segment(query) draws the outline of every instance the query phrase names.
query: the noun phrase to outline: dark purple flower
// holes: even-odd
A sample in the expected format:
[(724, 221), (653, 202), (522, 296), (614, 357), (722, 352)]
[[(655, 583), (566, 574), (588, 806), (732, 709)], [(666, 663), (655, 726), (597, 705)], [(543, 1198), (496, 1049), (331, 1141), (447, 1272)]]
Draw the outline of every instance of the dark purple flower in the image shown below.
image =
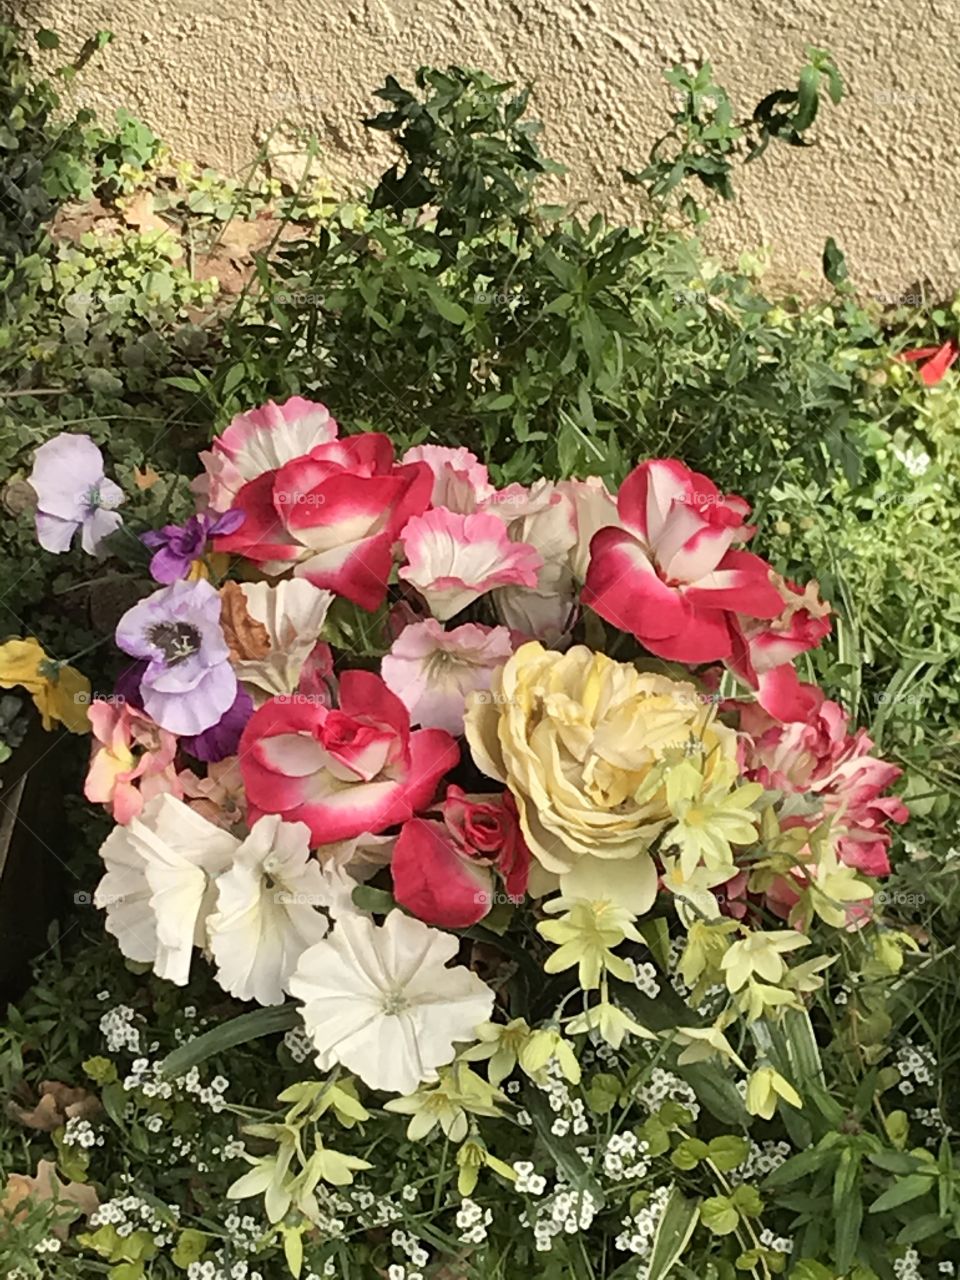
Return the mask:
[(144, 710), (159, 726), (179, 735), (197, 736), (218, 723), (235, 701), (238, 685), (220, 625), (221, 599), (208, 580), (178, 582), (158, 590), (126, 612), (116, 628), (117, 646), (133, 657), (148, 660), (138, 687)]
[(142, 678), (149, 664), (144, 660), (138, 660), (125, 667), (117, 677), (114, 687), (115, 698), (119, 701), (127, 703), (137, 710), (143, 710), (143, 706), (140, 688)]
[(242, 732), (253, 712), (253, 700), (243, 687), (238, 685), (237, 694), (233, 704), (216, 724), (197, 736), (181, 738), (181, 746), (194, 757), (205, 762), (217, 762), (237, 753)]
[(153, 578), (160, 583), (169, 584), (186, 577), (192, 563), (203, 554), (208, 539), (215, 535), (225, 535), (235, 532), (244, 521), (245, 513), (236, 509), (216, 517), (203, 513), (192, 516), (181, 526), (171, 525), (141, 535), (141, 541), (155, 553), (150, 561), (150, 571)]

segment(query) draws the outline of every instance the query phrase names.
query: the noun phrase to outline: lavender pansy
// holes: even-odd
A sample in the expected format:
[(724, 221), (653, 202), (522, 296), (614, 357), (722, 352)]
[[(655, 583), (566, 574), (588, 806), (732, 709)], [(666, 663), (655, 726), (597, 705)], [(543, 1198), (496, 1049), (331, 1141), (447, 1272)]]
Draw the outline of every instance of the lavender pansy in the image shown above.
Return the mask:
[(236, 701), (237, 681), (229, 660), (229, 651), (220, 626), (221, 601), (219, 595), (207, 580), (177, 582), (158, 590), (126, 612), (117, 626), (116, 639), (120, 648), (133, 657), (147, 660), (139, 688), (144, 709), (159, 726), (179, 735), (197, 736), (219, 722)]
[(168, 584), (186, 577), (193, 562), (203, 554), (207, 541), (215, 535), (227, 535), (236, 531), (244, 521), (245, 515), (242, 511), (234, 510), (217, 517), (204, 513), (191, 516), (183, 525), (168, 525), (141, 535), (141, 541), (155, 553), (150, 562), (150, 573), (157, 582)]
[(45, 550), (58, 554), (69, 550), (77, 529), (81, 530), (81, 545), (88, 554), (100, 555), (102, 542), (122, 524), (122, 518), (114, 509), (124, 501), (124, 493), (117, 484), (105, 477), (103, 455), (88, 435), (62, 433), (38, 447), (34, 456), (34, 466), (28, 481), (37, 495), (36, 526), (38, 541)]

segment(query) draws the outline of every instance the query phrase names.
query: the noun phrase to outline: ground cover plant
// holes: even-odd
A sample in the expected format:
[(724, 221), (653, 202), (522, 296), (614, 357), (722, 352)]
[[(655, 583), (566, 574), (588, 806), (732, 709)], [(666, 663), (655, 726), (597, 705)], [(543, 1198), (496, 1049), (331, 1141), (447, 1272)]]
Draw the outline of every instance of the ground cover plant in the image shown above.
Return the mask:
[[(833, 291), (816, 304), (766, 297), (756, 254), (729, 268), (707, 259), (695, 238), (705, 189), (727, 195), (738, 162), (770, 142), (802, 143), (836, 71), (814, 50), (797, 83), (738, 119), (708, 72), (673, 71), (673, 128), (640, 174), (651, 196), (649, 221), (628, 231), (541, 206), (536, 183), (548, 171), (522, 94), (471, 71), (423, 71), (413, 91), (388, 81), (377, 126), (397, 138), (398, 160), (368, 197), (341, 204), (258, 177), (242, 188), (180, 170), (137, 121), (53, 123), (51, 89), (36, 83), (11, 37), (3, 66), (24, 162), (5, 242), (3, 639), (40, 647), (3, 648), (7, 750), (30, 708), (78, 732), (56, 740), (74, 772), (63, 911), (33, 986), (7, 1015), (1, 1048), (5, 1274), (30, 1276), (349, 1277), (784, 1275), (818, 1279), (951, 1275), (958, 1260), (956, 1190), (956, 684), (954, 311), (947, 305), (897, 311), (857, 300), (835, 245), (824, 256)], [(113, 634), (129, 611), (217, 595), (230, 602), (231, 657), (215, 661), (207, 711), (233, 687), (291, 717), (350, 711), (376, 743), (385, 730), (349, 690), (393, 679), (434, 747), (462, 727), (434, 675), (423, 707), (415, 701), (416, 638), (479, 632), (522, 689), (527, 665), (561, 660), (519, 644), (518, 633), (566, 648), (565, 681), (586, 645), (610, 679), (668, 682), (674, 719), (654, 768), (675, 777), (661, 830), (630, 860), (638, 897), (603, 928), (579, 896), (558, 919), (518, 877), (539, 865), (519, 773), (492, 778), (483, 748), (461, 740), (459, 773), (362, 847), (346, 834), (323, 874), (295, 848), (254, 848), (275, 788), (240, 777), (198, 741), (211, 727), (164, 720), (160, 701), (136, 711)], [(805, 697), (823, 689), (814, 732), (784, 697), (785, 662), (760, 670), (761, 623), (728, 622), (754, 649), (688, 656), (619, 615), (616, 592), (590, 576), (578, 511), (601, 502), (625, 565), (653, 535), (633, 495), (661, 473), (633, 469), (643, 458), (676, 459), (666, 506), (684, 519), (744, 533), (741, 492), (753, 508), (756, 550), (791, 583), (820, 582), (790, 604), (786, 636)], [(376, 1054), (316, 1066), (316, 1034), (276, 984), (307, 940), (324, 955), (356, 928), (378, 939), (398, 927), (459, 939), (453, 975), (492, 1008), (481, 1038), (439, 1066), (439, 1082), (369, 1080)], [(294, 580), (303, 663), (275, 664), (259, 536), (291, 565), (337, 512), (328, 476), (268, 477), (281, 530), (260, 528), (256, 501), (230, 530), (231, 501), (206, 503), (258, 436), (304, 442), (322, 455), (299, 468), (369, 464), (377, 433), (389, 435), (396, 457), (377, 478), (398, 491), (433, 473), (429, 508), (390, 507), (411, 526), (404, 576), (366, 575)], [(116, 885), (159, 849), (178, 896), (177, 821), (208, 851), (197, 956), (155, 878)], [(430, 565), (477, 518), (499, 522), (490, 582)], [(100, 503), (67, 530), (49, 495), (83, 466)], [(693, 836), (680, 814), (709, 777), (725, 837)], [(509, 720), (515, 692), (478, 686), (467, 718)], [(196, 619), (156, 615), (171, 661)], [(734, 732), (745, 752), (725, 793), (716, 766)], [(281, 963), (244, 967), (270, 940), (287, 939)], [(333, 828), (304, 801), (309, 846)], [(244, 933), (254, 904), (279, 932)], [(737, 987), (735, 958), (756, 951), (754, 973)], [(143, 924), (164, 933), (161, 952), (143, 953)]]

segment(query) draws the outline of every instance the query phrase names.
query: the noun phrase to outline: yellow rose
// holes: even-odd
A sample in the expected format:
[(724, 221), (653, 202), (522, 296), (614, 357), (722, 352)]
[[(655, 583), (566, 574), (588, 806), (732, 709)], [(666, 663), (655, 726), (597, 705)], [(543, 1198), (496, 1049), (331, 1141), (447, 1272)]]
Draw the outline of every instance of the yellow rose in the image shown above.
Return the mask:
[[(565, 897), (615, 896), (638, 912), (649, 908), (656, 891), (656, 874), (647, 849), (671, 818), (665, 787), (667, 765), (695, 758), (708, 779), (720, 762), (736, 759), (736, 734), (717, 720), (715, 703), (702, 697), (693, 684), (643, 672), (579, 645), (559, 654), (533, 642), (523, 645), (496, 674), (490, 692), (473, 693), (468, 700), (466, 736), (477, 764), (490, 776), (506, 784), (516, 798), (523, 832), (534, 856), (545, 870), (560, 876)], [(596, 860), (631, 860), (631, 868), (615, 868)]]

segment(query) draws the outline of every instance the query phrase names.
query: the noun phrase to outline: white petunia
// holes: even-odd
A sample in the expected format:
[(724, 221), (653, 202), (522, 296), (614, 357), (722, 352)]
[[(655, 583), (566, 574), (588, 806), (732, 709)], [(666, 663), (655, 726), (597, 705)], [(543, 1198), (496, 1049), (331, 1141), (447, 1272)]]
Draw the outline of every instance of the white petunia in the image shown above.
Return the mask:
[(351, 879), (336, 866), (323, 870), (309, 852), (309, 829), (302, 823), (285, 823), (276, 815), (260, 817), (236, 853), (231, 867), (217, 879), (216, 912), (206, 921), (209, 946), (217, 966), (217, 982), (234, 997), (270, 1005), (283, 1002), (285, 987), (303, 951), (324, 937), (329, 923), (321, 908), (336, 912), (350, 909)]
[(463, 966), (446, 968), (457, 952), (460, 940), (394, 910), (380, 927), (366, 916), (345, 916), (338, 920), (328, 937), (304, 952), (289, 985), (290, 994), (303, 1002), (304, 1025), (317, 1051), (316, 1064), (325, 1071), (340, 1063), (374, 1089), (405, 1094), (412, 1093), (421, 1082), (437, 1079), (437, 1068), (453, 1060), (455, 1044), (474, 1042), (476, 1026), (490, 1019), (495, 993), (475, 974)]
[(273, 585), (262, 583), (240, 583), (249, 615), (266, 628), (271, 649), (264, 657), (235, 660), (233, 664), (238, 680), (251, 687), (256, 700), (260, 701), (264, 693), (270, 696), (293, 693), (297, 687), (303, 665), (317, 641), (334, 596), (332, 592), (318, 588), (305, 579), (294, 579)]
[(240, 841), (167, 793), (147, 801), (140, 816), (124, 826), (117, 826), (99, 850), (107, 871), (96, 890), (94, 902), (107, 912), (106, 930), (118, 939), (122, 953), (130, 959), (152, 964), (155, 974), (182, 986), (187, 982), (194, 945), (203, 945), (205, 920), (213, 905), (213, 878), (230, 864)]

